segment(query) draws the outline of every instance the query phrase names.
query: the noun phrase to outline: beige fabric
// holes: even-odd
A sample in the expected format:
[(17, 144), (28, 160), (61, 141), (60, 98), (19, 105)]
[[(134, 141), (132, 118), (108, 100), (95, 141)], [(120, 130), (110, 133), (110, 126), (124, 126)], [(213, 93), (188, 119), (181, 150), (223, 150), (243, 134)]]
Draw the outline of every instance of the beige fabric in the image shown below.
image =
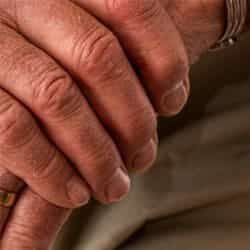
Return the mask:
[(132, 192), (124, 202), (111, 206), (101, 206), (97, 204), (92, 204), (75, 212), (59, 237), (55, 250), (206, 250), (245, 250), (250, 249), (250, 78), (250, 50), (248, 37), (238, 47), (229, 51), (207, 56), (193, 69), (192, 78), (192, 96), (189, 104), (184, 112), (175, 119), (161, 119), (160, 124), (161, 144), (158, 162), (153, 170), (145, 176), (139, 177), (134, 177)]

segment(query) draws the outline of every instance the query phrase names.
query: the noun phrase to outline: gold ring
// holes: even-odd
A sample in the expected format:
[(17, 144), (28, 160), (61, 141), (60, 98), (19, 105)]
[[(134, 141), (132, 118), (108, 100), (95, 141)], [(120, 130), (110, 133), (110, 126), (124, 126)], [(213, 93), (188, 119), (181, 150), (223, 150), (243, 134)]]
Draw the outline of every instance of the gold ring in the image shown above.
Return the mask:
[(15, 203), (17, 195), (14, 193), (8, 192), (4, 190), (0, 189), (0, 206), (10, 208), (8, 207), (12, 207)]

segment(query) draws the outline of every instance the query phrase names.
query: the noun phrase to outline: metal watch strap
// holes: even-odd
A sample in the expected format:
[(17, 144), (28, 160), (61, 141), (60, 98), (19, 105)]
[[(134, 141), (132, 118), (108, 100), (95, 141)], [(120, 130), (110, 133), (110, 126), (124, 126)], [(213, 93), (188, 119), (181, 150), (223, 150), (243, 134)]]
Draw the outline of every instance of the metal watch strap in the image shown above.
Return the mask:
[(244, 28), (246, 21), (247, 16), (248, 6), (247, 0), (226, 0), (227, 16), (226, 25), (226, 29), (224, 34), (219, 40), (211, 49), (214, 50), (226, 48), (234, 44), (237, 40), (237, 39), (242, 32)]

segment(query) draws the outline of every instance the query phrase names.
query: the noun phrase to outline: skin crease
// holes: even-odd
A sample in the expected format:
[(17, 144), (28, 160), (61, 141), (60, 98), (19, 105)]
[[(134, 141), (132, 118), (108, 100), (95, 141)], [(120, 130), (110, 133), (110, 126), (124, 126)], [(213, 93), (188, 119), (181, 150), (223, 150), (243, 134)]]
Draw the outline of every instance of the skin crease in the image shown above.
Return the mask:
[[(25, 188), (20, 195), (20, 197), (16, 205), (13, 209), (12, 214), (8, 221), (3, 234), (0, 247), (1, 250), (14, 249), (20, 250), (29, 249), (47, 250), (55, 238), (57, 232), (71, 211), (53, 206), (28, 189), (29, 188)], [(199, 1), (195, 0), (191, 1), (179, 0), (174, 1), (162, 1), (162, 2), (181, 35), (188, 53), (190, 63), (197, 61), (201, 54), (205, 52), (222, 34), (224, 27), (225, 14), (224, 11), (224, 0), (219, 1), (215, 0)], [(32, 217), (29, 212), (31, 207), (36, 211)], [(46, 227), (44, 227), (44, 219), (51, 223)], [(1, 176), (6, 176), (6, 173), (0, 171)], [(204, 13), (206, 13), (205, 18), (204, 17)], [(0, 186), (1, 184), (1, 177), (0, 179)]]

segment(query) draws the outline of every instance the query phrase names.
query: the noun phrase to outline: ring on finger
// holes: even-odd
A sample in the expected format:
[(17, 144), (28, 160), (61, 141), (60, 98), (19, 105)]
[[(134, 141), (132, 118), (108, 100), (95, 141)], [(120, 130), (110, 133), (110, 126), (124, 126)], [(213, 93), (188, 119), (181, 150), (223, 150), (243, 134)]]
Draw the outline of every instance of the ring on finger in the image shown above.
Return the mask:
[(18, 196), (14, 193), (6, 191), (7, 190), (0, 189), (0, 207), (5, 207), (9, 208), (13, 206), (15, 204), (17, 197)]

